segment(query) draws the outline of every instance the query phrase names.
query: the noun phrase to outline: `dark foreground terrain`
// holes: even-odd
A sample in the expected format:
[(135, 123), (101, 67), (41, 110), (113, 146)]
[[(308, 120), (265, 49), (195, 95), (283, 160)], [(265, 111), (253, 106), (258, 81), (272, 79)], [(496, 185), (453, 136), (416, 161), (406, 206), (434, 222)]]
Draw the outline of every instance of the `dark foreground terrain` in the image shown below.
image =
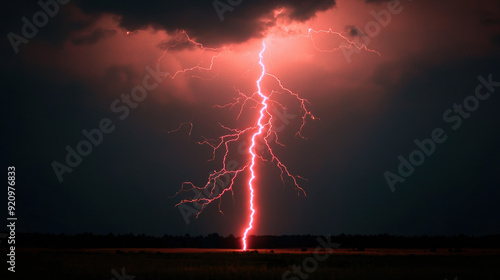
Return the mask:
[[(469, 249), (458, 252), (452, 252), (444, 249), (433, 252), (425, 250), (369, 249), (362, 251), (354, 251), (346, 249), (336, 249), (330, 254), (324, 251), (315, 252), (314, 249), (290, 250), (264, 250), (244, 252), (238, 250), (194, 249), (97, 249), (89, 250), (79, 249), (65, 250), (43, 249), (25, 249), (16, 253), (16, 273), (8, 272), (4, 263), (0, 279), (48, 279), (55, 280), (100, 279), (104, 280), (189, 279), (203, 280), (208, 279), (254, 279), (258, 280), (273, 279), (337, 279), (341, 280), (374, 279), (406, 279), (431, 280), (500, 279), (500, 250)], [(293, 265), (300, 266), (300, 272), (293, 273)]]

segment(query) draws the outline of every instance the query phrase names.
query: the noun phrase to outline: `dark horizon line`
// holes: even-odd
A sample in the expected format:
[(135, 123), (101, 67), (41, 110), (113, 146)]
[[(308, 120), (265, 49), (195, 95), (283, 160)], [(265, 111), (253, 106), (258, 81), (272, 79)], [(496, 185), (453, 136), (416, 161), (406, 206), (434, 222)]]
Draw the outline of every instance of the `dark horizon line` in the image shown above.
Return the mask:
[[(391, 237), (413, 238), (424, 237), (462, 237), (475, 238), (496, 237), (500, 237), (500, 233), (490, 234), (484, 234), (476, 235), (459, 233), (455, 234), (424, 234), (416, 235), (418, 234), (408, 235), (384, 233), (371, 234), (349, 233), (340, 233), (338, 234), (286, 234), (278, 235), (274, 234), (248, 235), (252, 237), (287, 237), (296, 236), (307, 237), (305, 236), (316, 237), (324, 236), (337, 237), (351, 236), (362, 237), (378, 237), (382, 236)], [(18, 232), (15, 234), (26, 235), (64, 235), (70, 237), (81, 235), (107, 236), (111, 235), (118, 236), (140, 236), (157, 238), (161, 238), (166, 236), (173, 237), (181, 237), (188, 236), (192, 238), (209, 236), (215, 234), (220, 237), (225, 238), (242, 238), (242, 236), (235, 236), (234, 234), (224, 235), (215, 232), (204, 234), (192, 235), (188, 233), (180, 234), (166, 234), (160, 235), (141, 233), (115, 233), (117, 232), (100, 233), (88, 232), (72, 233), (58, 232), (60, 233), (40, 232)], [(9, 231), (0, 231), (0, 239), (2, 235), (9, 234)]]
[[(458, 248), (457, 253), (462, 248), (491, 248), (500, 249), (500, 234), (476, 237), (463, 235), (443, 236), (398, 236), (386, 234), (372, 235), (307, 235), (250, 235), (247, 241), (251, 244), (250, 248), (312, 248), (322, 244), (326, 246), (334, 246), (344, 248), (357, 248), (361, 250), (365, 248), (425, 248), (429, 249), (442, 248)], [(98, 235), (91, 233), (83, 233), (72, 235), (62, 234), (16, 233), (16, 242), (26, 248), (218, 248), (237, 249), (241, 247), (241, 238), (230, 235), (226, 237), (213, 233), (206, 235), (192, 236), (188, 234), (182, 235), (164, 235), (160, 237), (149, 236), (144, 234), (119, 234), (109, 233), (105, 235)], [(7, 239), (7, 234), (2, 234), (2, 239)]]

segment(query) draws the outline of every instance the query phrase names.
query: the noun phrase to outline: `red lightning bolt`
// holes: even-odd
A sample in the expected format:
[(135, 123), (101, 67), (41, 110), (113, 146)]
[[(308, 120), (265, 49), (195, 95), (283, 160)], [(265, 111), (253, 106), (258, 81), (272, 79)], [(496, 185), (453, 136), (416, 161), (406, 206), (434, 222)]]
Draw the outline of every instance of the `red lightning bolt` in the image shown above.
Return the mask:
[[(218, 200), (221, 214), (221, 198), (227, 192), (231, 192), (234, 200), (233, 187), (236, 179), (242, 172), (249, 171), (248, 187), (249, 199), (249, 216), (248, 223), (243, 233), (242, 239), (243, 251), (248, 249), (248, 237), (253, 228), (254, 219), (257, 209), (255, 202), (255, 180), (257, 176), (256, 164), (257, 160), (274, 162), (281, 172), (280, 178), (285, 184), (285, 178), (290, 178), (297, 189), (305, 195), (305, 191), (299, 186), (298, 179), (307, 180), (297, 175), (293, 175), (274, 153), (271, 144), (284, 145), (278, 141), (278, 135), (273, 126), (273, 115), (270, 110), (271, 105), (285, 109), (283, 105), (273, 98), (273, 94), (285, 93), (296, 99), (300, 105), (302, 123), (296, 135), (303, 138), (302, 131), (308, 119), (315, 119), (314, 115), (307, 109), (308, 101), (284, 86), (280, 79), (275, 75), (268, 73), (264, 61), (264, 54), (267, 46), (263, 40), (261, 50), (259, 54), (259, 64), (261, 68), (260, 76), (256, 81), (257, 92), (247, 95), (236, 89), (238, 96), (234, 102), (223, 105), (218, 105), (214, 107), (232, 109), (239, 104), (238, 120), (248, 103), (255, 103), (258, 110), (258, 118), (253, 126), (242, 129), (233, 129), (220, 124), (223, 129), (227, 130), (228, 134), (223, 135), (216, 139), (205, 139), (197, 144), (209, 145), (213, 150), (213, 155), (211, 160), (215, 160), (217, 151), (223, 150), (222, 167), (210, 174), (204, 186), (197, 186), (191, 182), (184, 182), (177, 194), (182, 192), (193, 191), (197, 193), (194, 197), (181, 200), (176, 206), (187, 203), (193, 203), (200, 206), (196, 218), (202, 213), (206, 206)], [(352, 47), (381, 55), (377, 51), (369, 49), (364, 45), (359, 46), (340, 33), (330, 30), (318, 30), (308, 29), (308, 33), (298, 37), (306, 37), (310, 39), (314, 48), (322, 52), (331, 52)], [(209, 71), (213, 69), (214, 60), (222, 55), (226, 50), (207, 48), (193, 40), (183, 31), (183, 39), (176, 36), (176, 43), (170, 45), (166, 50), (181, 43), (190, 43), (202, 49), (212, 51), (219, 51), (217, 55), (213, 55), (209, 66), (204, 67), (199, 64), (193, 67), (179, 70), (169, 77), (173, 79), (179, 75), (194, 71)], [(230, 166), (228, 159), (230, 149), (229, 145), (239, 141), (245, 137), (250, 137), (251, 144), (247, 151), (249, 159), (244, 165)], [(318, 48), (312, 35), (319, 33), (333, 34), (340, 37), (347, 42), (347, 45), (327, 50)], [(276, 82), (277, 89), (264, 94), (262, 83), (265, 77), (269, 77)], [(176, 129), (169, 132), (178, 132), (184, 124), (190, 126), (189, 136), (193, 128), (192, 122), (183, 123)], [(257, 148), (259, 141), (263, 142), (263, 151), (258, 152)], [(220, 182), (226, 177), (230, 178), (229, 182), (221, 186)], [(192, 76), (198, 78), (202, 77)]]
[[(381, 56), (381, 55), (378, 51), (371, 49), (370, 50), (367, 46), (363, 44), (359, 46), (352, 40), (351, 40), (346, 36), (339, 32), (333, 31), (331, 28), (327, 30), (315, 30), (309, 27), (307, 37), (311, 39), (313, 47), (318, 51), (323, 52), (333, 52), (341, 50), (342, 48), (349, 49), (353, 47), (359, 50), (359, 51), (363, 50), (377, 54), (377, 55)], [(313, 33), (316, 34), (322, 33), (329, 34), (337, 35), (338, 36), (347, 42), (347, 44), (346, 45), (342, 45), (339, 47), (331, 49), (321, 49), (316, 46), (316, 43), (312, 35)]]
[[(241, 106), (238, 117), (242, 114), (244, 107), (250, 102), (254, 102), (259, 106), (258, 113), (258, 118), (253, 126), (241, 130), (229, 128), (221, 124), (219, 125), (230, 132), (216, 139), (206, 139), (197, 143), (209, 145), (213, 150), (212, 160), (216, 159), (216, 152), (220, 149), (224, 150), (221, 169), (209, 175), (205, 186), (199, 187), (190, 182), (184, 182), (178, 193), (194, 190), (199, 191), (197, 196), (180, 201), (177, 205), (185, 203), (194, 203), (202, 206), (196, 217), (212, 202), (219, 200), (219, 210), (222, 214), (220, 207), (221, 197), (227, 192), (232, 191), (236, 177), (241, 173), (248, 170), (250, 177), (248, 181), (249, 203), (249, 220), (242, 236), (243, 250), (248, 250), (248, 236), (253, 228), (254, 216), (256, 212), (255, 195), (255, 180), (257, 176), (256, 164), (258, 160), (275, 162), (281, 173), (281, 179), (285, 184), (285, 177), (291, 178), (296, 188), (305, 195), (305, 191), (299, 186), (298, 180), (304, 178), (292, 174), (273, 152), (271, 145), (272, 143), (285, 146), (278, 141), (278, 134), (273, 128), (273, 116), (269, 109), (272, 104), (283, 109), (283, 105), (271, 98), (272, 94), (285, 92), (299, 101), (302, 112), (302, 124), (296, 135), (303, 137), (301, 133), (307, 118), (315, 119), (314, 115), (306, 108), (308, 101), (284, 86), (277, 76), (267, 73), (264, 61), (264, 54), (266, 50), (265, 42), (262, 42), (262, 48), (259, 54), (260, 75), (256, 82), (257, 91), (249, 96), (239, 91), (237, 101), (223, 105), (219, 105), (215, 107), (232, 109), (239, 104)], [(229, 145), (243, 138), (245, 134), (249, 134), (251, 144), (247, 150), (249, 159), (245, 165), (236, 169), (228, 168), (228, 155), (230, 150)], [(266, 76), (275, 80), (279, 91), (272, 90), (267, 96), (263, 91), (262, 83)], [(229, 184), (218, 191), (217, 182), (229, 175), (231, 179)], [(264, 151), (269, 155), (268, 160), (258, 153), (257, 148), (259, 140), (263, 142)], [(211, 69), (211, 66), (202, 70)], [(179, 128), (170, 132), (179, 131)], [(205, 190), (205, 195), (201, 194)]]
[(242, 240), (243, 244), (243, 250), (246, 251), (247, 249), (247, 236), (250, 231), (253, 227), (254, 215), (256, 211), (254, 208), (254, 189), (253, 182), (256, 176), (255, 173), (255, 167), (256, 155), (254, 150), (256, 145), (256, 138), (262, 135), (265, 125), (264, 118), (267, 113), (268, 103), (267, 105), (268, 97), (262, 93), (261, 83), (266, 73), (265, 65), (263, 62), (263, 54), (266, 48), (264, 41), (263, 43), (263, 47), (259, 55), (259, 63), (262, 68), (262, 71), (260, 76), (256, 83), (258, 90), (257, 94), (259, 95), (262, 100), (261, 103), (262, 106), (257, 124), (259, 128), (257, 132), (253, 134), (251, 140), (251, 144), (248, 151), (251, 156), (250, 172), (251, 174), (250, 178), (248, 182), (248, 186), (250, 194), (250, 220), (248, 226), (245, 230)]

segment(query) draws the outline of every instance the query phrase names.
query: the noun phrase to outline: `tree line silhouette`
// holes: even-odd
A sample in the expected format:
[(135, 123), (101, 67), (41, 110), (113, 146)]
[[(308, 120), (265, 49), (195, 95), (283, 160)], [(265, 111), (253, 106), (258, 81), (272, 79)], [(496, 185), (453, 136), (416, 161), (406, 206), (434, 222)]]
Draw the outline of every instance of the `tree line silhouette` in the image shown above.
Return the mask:
[[(202, 236), (191, 236), (187, 234), (182, 236), (166, 235), (161, 237), (149, 236), (142, 234), (137, 235), (131, 234), (116, 234), (98, 235), (91, 233), (85, 233), (73, 235), (62, 234), (18, 233), (16, 237), (17, 246), (28, 248), (210, 248), (237, 249), (241, 248), (241, 238), (230, 235), (225, 237), (215, 233)], [(459, 235), (451, 236), (398, 236), (385, 234), (375, 235), (351, 235), (341, 234), (326, 236), (334, 243), (340, 244), (340, 248), (351, 248), (355, 250), (362, 250), (366, 248), (405, 248), (424, 249), (449, 248), (455, 250), (459, 250), (463, 248), (479, 248), (500, 249), (500, 235), (474, 236)], [(267, 235), (263, 236), (250, 236), (249, 241), (253, 248), (313, 248), (319, 245), (317, 237), (325, 238), (325, 236), (309, 235), (286, 235), (280, 236)], [(2, 242), (2, 245), (7, 245), (7, 242)]]

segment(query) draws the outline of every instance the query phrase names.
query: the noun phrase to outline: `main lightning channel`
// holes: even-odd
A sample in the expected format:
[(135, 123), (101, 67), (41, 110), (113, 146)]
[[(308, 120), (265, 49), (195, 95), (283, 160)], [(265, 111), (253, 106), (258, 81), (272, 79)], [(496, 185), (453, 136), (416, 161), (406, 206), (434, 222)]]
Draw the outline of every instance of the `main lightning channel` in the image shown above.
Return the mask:
[(261, 103), (262, 107), (260, 111), (260, 115), (257, 124), (259, 128), (257, 132), (253, 134), (251, 140), (251, 144), (248, 151), (251, 156), (250, 172), (251, 174), (250, 178), (248, 182), (248, 187), (250, 194), (250, 218), (248, 226), (245, 230), (244, 234), (242, 238), (243, 244), (243, 250), (246, 251), (247, 249), (247, 238), (249, 233), (253, 227), (254, 216), (256, 211), (254, 204), (254, 187), (253, 183), (256, 177), (255, 165), (256, 159), (255, 149), (256, 143), (256, 138), (262, 134), (265, 126), (264, 122), (264, 118), (267, 111), (268, 106), (267, 101), (268, 101), (268, 97), (262, 93), (261, 83), (263, 79), (266, 74), (266, 68), (263, 62), (263, 55), (266, 49), (265, 42), (262, 42), (263, 47), (259, 55), (259, 63), (262, 69), (261, 75), (260, 76), (256, 83), (258, 91), (257, 93), (262, 99)]
[[(222, 197), (230, 191), (234, 197), (233, 187), (237, 179), (244, 172), (249, 172), (249, 178), (247, 183), (249, 215), (242, 239), (242, 251), (247, 251), (249, 247), (249, 235), (254, 229), (255, 216), (258, 211), (258, 206), (255, 202), (256, 179), (259, 175), (256, 164), (258, 160), (274, 163), (280, 169), (280, 177), (284, 184), (286, 178), (290, 178), (297, 190), (305, 195), (305, 191), (299, 186), (298, 180), (308, 180), (300, 176), (292, 174), (275, 154), (271, 146), (273, 144), (285, 147), (278, 139), (278, 131), (273, 128), (273, 115), (270, 110), (274, 108), (287, 109), (272, 95), (285, 93), (299, 102), (302, 122), (295, 136), (307, 139), (303, 136), (302, 131), (308, 119), (317, 119), (307, 107), (309, 102), (290, 89), (286, 87), (276, 75), (268, 73), (264, 61), (264, 54), (267, 48), (264, 39), (259, 53), (260, 77), (255, 81), (258, 91), (248, 95), (237, 89), (238, 95), (234, 102), (213, 107), (232, 109), (239, 105), (238, 119), (250, 103), (254, 103), (258, 118), (251, 126), (242, 129), (229, 127), (219, 124), (227, 133), (215, 139), (208, 139), (204, 137), (202, 141), (196, 141), (201, 145), (207, 145), (214, 151), (210, 161), (215, 160), (217, 151), (222, 151), (222, 166), (209, 175), (204, 185), (198, 186), (191, 182), (183, 182), (180, 189), (176, 194), (193, 191), (195, 196), (182, 199), (176, 206), (193, 203), (197, 208), (196, 219), (208, 205), (218, 200), (219, 204), (219, 212), (222, 213), (221, 206)], [(377, 51), (369, 49), (364, 45), (360, 46), (343, 34), (330, 30), (314, 30), (309, 27), (307, 35), (300, 35), (295, 38), (309, 38), (314, 48), (321, 52), (332, 52), (340, 50), (367, 51), (380, 55)], [(212, 71), (216, 59), (220, 58), (225, 53), (230, 51), (226, 48), (208, 48), (190, 38), (185, 31), (178, 33), (173, 41), (158, 60), (159, 64), (168, 50), (183, 43), (192, 44), (199, 49), (217, 53), (212, 56), (209, 66), (202, 66), (201, 63), (195, 66), (178, 70), (173, 74), (169, 74), (169, 78), (174, 79), (184, 74), (207, 81), (213, 79), (199, 76), (194, 73), (199, 72), (208, 72)], [(248, 150), (242, 149), (245, 154), (245, 161), (233, 165), (232, 161), (228, 161), (230, 150), (230, 145), (242, 141), (242, 138), (251, 139), (251, 144)], [(313, 35), (320, 33), (336, 35), (347, 42), (333, 49), (321, 49), (317, 46)], [(192, 122), (185, 122), (180, 124), (178, 128), (167, 133), (179, 132), (184, 126), (189, 126), (189, 137), (194, 127)], [(265, 77), (270, 78), (270, 88), (267, 95), (263, 92), (262, 84)]]

